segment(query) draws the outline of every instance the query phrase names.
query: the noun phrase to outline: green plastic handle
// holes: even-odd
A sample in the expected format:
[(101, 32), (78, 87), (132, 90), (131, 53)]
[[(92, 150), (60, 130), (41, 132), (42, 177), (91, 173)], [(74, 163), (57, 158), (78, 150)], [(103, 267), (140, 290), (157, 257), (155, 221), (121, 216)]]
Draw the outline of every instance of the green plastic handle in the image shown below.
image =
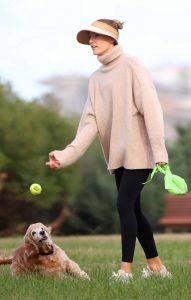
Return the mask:
[(165, 190), (174, 195), (182, 195), (187, 193), (188, 192), (188, 188), (186, 183), (184, 179), (181, 177), (177, 175), (172, 174), (172, 173), (168, 164), (162, 165), (157, 164), (153, 170), (148, 181), (142, 184), (144, 184), (149, 183), (153, 178), (155, 174), (159, 172), (164, 174), (164, 182)]
[(149, 183), (153, 178), (156, 173), (161, 172), (161, 173), (166, 174), (166, 172), (167, 172), (171, 173), (170, 168), (168, 164), (166, 164), (162, 166), (161, 166), (158, 164), (157, 163), (153, 170), (150, 176), (150, 179), (144, 183), (143, 184)]

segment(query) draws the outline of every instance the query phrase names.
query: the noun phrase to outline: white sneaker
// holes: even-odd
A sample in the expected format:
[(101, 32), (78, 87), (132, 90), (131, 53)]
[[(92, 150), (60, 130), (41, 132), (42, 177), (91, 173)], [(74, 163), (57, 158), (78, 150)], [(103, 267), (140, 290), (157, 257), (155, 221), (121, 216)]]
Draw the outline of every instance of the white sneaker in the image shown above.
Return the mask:
[(133, 279), (133, 277), (132, 273), (129, 273), (122, 270), (118, 270), (118, 272), (117, 273), (113, 272), (112, 271), (112, 275), (110, 279), (113, 281), (118, 281), (126, 283)]
[(172, 276), (172, 274), (168, 271), (167, 270), (165, 266), (163, 265), (160, 269), (156, 271), (152, 271), (149, 267), (150, 266), (148, 266), (142, 270), (142, 278), (147, 278), (151, 276), (159, 276), (163, 278), (171, 278)]

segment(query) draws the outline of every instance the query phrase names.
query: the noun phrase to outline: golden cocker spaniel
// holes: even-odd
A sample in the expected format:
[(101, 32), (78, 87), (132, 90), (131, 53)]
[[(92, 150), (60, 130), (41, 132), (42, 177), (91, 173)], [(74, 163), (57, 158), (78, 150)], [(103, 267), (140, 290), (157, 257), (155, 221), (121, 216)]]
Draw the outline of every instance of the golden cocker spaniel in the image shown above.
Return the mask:
[(46, 226), (41, 223), (36, 223), (29, 226), (24, 237), (24, 244), (17, 248), (12, 258), (10, 259), (0, 258), (0, 264), (11, 264), (11, 271), (13, 275), (20, 275), (29, 272), (35, 272), (47, 275), (61, 277), (67, 272), (74, 275), (85, 279), (89, 279), (88, 274), (82, 270), (77, 263), (71, 260), (61, 248), (52, 242), (51, 235), (51, 228)]

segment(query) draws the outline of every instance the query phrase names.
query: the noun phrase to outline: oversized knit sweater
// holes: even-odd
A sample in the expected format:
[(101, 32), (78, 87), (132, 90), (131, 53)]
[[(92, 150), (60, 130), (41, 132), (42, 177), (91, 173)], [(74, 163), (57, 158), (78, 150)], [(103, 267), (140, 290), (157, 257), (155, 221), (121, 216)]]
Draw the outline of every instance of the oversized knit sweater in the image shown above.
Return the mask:
[(102, 64), (100, 68), (91, 75), (89, 83), (88, 97), (79, 125), (75, 139), (63, 150), (59, 151), (54, 151), (55, 157), (60, 161), (61, 167), (65, 167), (73, 163), (82, 156), (98, 134), (108, 168), (111, 174), (116, 168), (123, 167), (127, 169), (136, 169), (153, 168), (155, 163), (160, 162), (168, 162), (168, 156), (165, 145), (163, 119), (162, 110), (157, 96), (156, 91), (149, 74), (143, 65), (136, 59), (125, 54), (120, 46), (116, 45), (110, 52), (98, 57), (98, 59)]

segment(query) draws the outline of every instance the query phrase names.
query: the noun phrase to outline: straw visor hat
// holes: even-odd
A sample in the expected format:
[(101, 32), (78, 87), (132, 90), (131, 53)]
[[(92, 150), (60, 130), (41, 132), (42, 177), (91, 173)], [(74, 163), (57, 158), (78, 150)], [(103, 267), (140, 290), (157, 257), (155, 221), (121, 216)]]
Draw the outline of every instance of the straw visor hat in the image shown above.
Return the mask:
[(108, 24), (105, 23), (100, 21), (96, 21), (92, 23), (90, 27), (85, 29), (78, 32), (77, 37), (78, 42), (84, 44), (89, 45), (90, 33), (91, 32), (100, 34), (112, 37), (116, 42), (117, 43), (118, 38), (119, 34), (117, 29), (114, 28)]

